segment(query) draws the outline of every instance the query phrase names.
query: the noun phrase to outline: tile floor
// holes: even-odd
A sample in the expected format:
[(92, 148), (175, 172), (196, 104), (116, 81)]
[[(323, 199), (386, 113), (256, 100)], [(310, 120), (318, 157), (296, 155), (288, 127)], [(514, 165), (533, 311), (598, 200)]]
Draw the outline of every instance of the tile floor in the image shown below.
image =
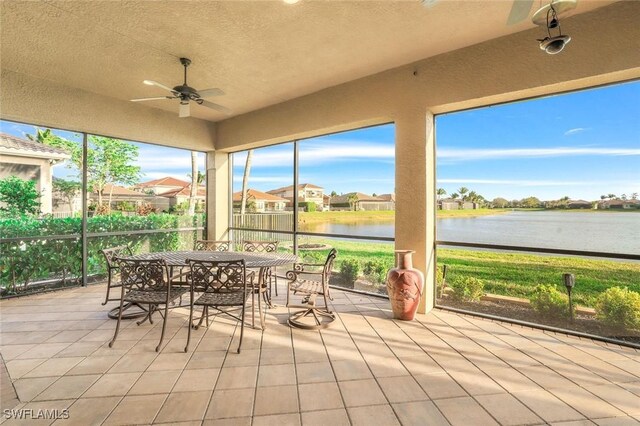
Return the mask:
[[(102, 307), (103, 285), (0, 301), (0, 351), (8, 372), (2, 372), (2, 408), (30, 410), (68, 410), (68, 419), (58, 419), (54, 424), (107, 425), (170, 423), (225, 425), (425, 425), (520, 424), (621, 425), (640, 423), (640, 353), (630, 349), (437, 310), (412, 322), (391, 321), (387, 300), (335, 291), (333, 305), (339, 319), (327, 330), (307, 331), (288, 328), (282, 293), (275, 301), (281, 306), (268, 312), (266, 331), (246, 327), (242, 353), (235, 354), (239, 329), (235, 323), (218, 317), (209, 328), (194, 331), (189, 353), (183, 353), (186, 336), (186, 310), (172, 311), (163, 351), (155, 353), (160, 323), (139, 325), (126, 321), (114, 348), (107, 347), (116, 323), (105, 316), (110, 306)], [(21, 422), (1, 412), (0, 421), (7, 425)], [(41, 417), (36, 424), (54, 423)], [(19, 400), (12, 398), (14, 388)]]

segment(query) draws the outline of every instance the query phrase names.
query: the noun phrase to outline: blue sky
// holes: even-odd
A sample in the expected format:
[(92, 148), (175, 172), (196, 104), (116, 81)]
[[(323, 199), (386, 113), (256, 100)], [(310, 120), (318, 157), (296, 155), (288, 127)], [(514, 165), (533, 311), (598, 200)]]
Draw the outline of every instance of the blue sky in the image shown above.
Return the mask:
[[(590, 200), (598, 199), (602, 193), (629, 194), (640, 191), (640, 81), (444, 115), (436, 117), (437, 165), (437, 185), (451, 193), (464, 186), (490, 199), (497, 197), (513, 199), (535, 196), (543, 200), (556, 199), (565, 196)], [(308, 182), (324, 187), (326, 192), (345, 193), (355, 191), (380, 194), (394, 191), (395, 155), (395, 134), (393, 124), (300, 140), (300, 183)], [(293, 143), (255, 149), (249, 187), (264, 191), (293, 184)], [(145, 174), (143, 181), (168, 176), (185, 179), (190, 170), (190, 151), (137, 143), (140, 148), (139, 164)], [(234, 157), (234, 191), (240, 189), (246, 153), (236, 153)], [(3, 132), (20, 136), (34, 132), (33, 127), (7, 122), (0, 122)], [(56, 176), (64, 176), (71, 173), (62, 166), (56, 166)], [(56, 131), (69, 139), (80, 140), (74, 133)], [(204, 171), (204, 156), (200, 155), (200, 169)]]

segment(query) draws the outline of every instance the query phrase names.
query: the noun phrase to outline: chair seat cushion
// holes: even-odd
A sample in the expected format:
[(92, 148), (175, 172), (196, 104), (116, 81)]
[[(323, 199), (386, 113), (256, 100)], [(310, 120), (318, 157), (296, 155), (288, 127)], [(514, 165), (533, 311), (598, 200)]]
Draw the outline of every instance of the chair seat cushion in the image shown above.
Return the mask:
[[(150, 290), (133, 290), (125, 294), (124, 301), (131, 302), (153, 304), (160, 304), (165, 303), (167, 295), (165, 290), (158, 291)], [(188, 292), (187, 288), (174, 287), (170, 290), (169, 297), (169, 301), (175, 300)]]
[(311, 280), (302, 279), (298, 279), (290, 284), (290, 289), (296, 292), (310, 294), (323, 294), (323, 287), (322, 282)]
[(229, 306), (242, 306), (251, 293), (251, 289), (245, 293), (243, 292), (206, 292), (201, 294), (194, 303), (194, 305), (206, 305)]

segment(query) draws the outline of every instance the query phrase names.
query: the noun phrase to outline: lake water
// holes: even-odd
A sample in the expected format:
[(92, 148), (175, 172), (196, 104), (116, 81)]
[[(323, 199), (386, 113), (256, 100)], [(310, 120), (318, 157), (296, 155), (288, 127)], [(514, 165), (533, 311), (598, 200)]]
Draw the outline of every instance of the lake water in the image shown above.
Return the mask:
[[(516, 211), (503, 214), (465, 218), (442, 218), (437, 220), (438, 240), (448, 241), (549, 248), (633, 254), (640, 254), (640, 213), (622, 212), (601, 213), (545, 211), (527, 212)], [(394, 222), (357, 222), (355, 223), (334, 223), (320, 224), (308, 230), (315, 232), (370, 236), (394, 237)]]

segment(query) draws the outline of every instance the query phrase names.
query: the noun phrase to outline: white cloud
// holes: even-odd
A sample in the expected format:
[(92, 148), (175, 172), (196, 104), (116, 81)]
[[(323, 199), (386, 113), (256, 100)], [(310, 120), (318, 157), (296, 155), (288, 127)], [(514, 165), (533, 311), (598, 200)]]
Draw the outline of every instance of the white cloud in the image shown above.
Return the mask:
[(577, 128), (573, 128), (565, 132), (564, 135), (566, 136), (582, 132), (586, 130), (587, 129), (579, 127)]
[(470, 185), (474, 184), (479, 185), (502, 185), (528, 187), (543, 187), (566, 186), (576, 186), (613, 185), (626, 184), (629, 182), (623, 181), (611, 181), (607, 182), (601, 181), (566, 181), (544, 180), (511, 180), (489, 179), (463, 179), (456, 178), (448, 179), (438, 179), (436, 184), (465, 184)]
[(505, 149), (476, 149), (442, 148), (437, 151), (437, 157), (448, 162), (503, 159), (524, 158), (542, 158), (572, 156), (640, 156), (640, 149), (628, 148), (587, 148), (552, 147), (554, 148), (527, 148)]

